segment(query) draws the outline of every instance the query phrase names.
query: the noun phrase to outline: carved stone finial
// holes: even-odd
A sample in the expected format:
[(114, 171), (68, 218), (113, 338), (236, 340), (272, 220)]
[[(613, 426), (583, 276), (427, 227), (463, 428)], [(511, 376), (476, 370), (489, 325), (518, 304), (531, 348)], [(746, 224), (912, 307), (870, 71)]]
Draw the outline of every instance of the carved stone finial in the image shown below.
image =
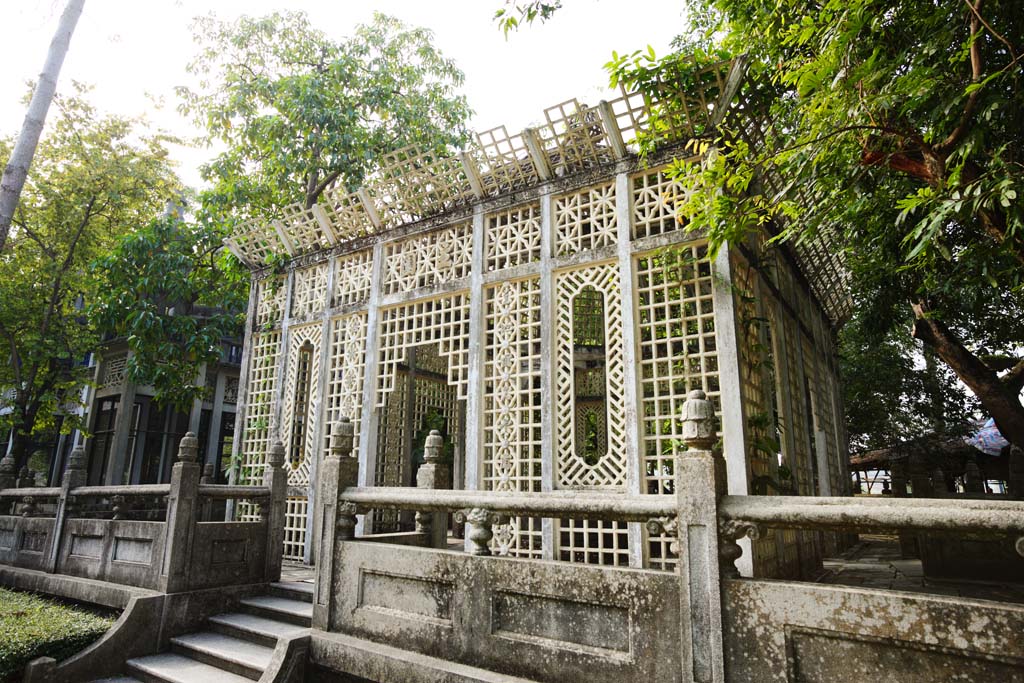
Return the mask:
[(669, 551), (678, 558), (680, 551), (680, 546), (678, 532), (678, 519), (674, 517), (662, 517), (649, 520), (645, 525), (649, 535), (652, 537), (661, 536), (668, 536), (672, 538), (669, 544)]
[(11, 488), (15, 487), (17, 479), (17, 471), (15, 459), (11, 454), (7, 454), (0, 462), (0, 489), (7, 488)]
[(354, 425), (348, 417), (342, 416), (333, 426), (331, 437), (331, 455), (334, 457), (352, 457), (354, 434)]
[(436, 463), (440, 460), (443, 447), (443, 438), (438, 430), (432, 430), (425, 441), (424, 452), (424, 461), (431, 464)]
[(191, 463), (197, 462), (198, 446), (198, 440), (194, 432), (187, 432), (180, 442), (177, 458), (178, 462)]
[(351, 502), (345, 501), (338, 504), (336, 522), (337, 539), (341, 540), (351, 540), (355, 537), (357, 506)]
[(274, 442), (269, 450), (268, 457), (268, 466), (275, 469), (283, 467), (285, 462), (285, 448), (283, 444), (280, 440)]
[(86, 454), (84, 446), (79, 445), (71, 451), (66, 468), (68, 470), (85, 470), (86, 464)]
[(690, 391), (682, 407), (680, 418), (682, 422), (682, 438), (690, 450), (710, 450), (716, 439), (715, 419), (714, 406), (707, 398), (704, 391), (698, 389)]
[(455, 513), (455, 521), (459, 523), (466, 523), (467, 527), (466, 536), (472, 544), (470, 554), (478, 556), (490, 556), (491, 552), (489, 545), (493, 535), (491, 527), (495, 524), (508, 524), (508, 516), (480, 508), (474, 508), (461, 510)]
[(214, 483), (214, 467), (213, 463), (206, 463), (203, 468), (202, 475), (200, 480), (200, 484), (208, 485)]

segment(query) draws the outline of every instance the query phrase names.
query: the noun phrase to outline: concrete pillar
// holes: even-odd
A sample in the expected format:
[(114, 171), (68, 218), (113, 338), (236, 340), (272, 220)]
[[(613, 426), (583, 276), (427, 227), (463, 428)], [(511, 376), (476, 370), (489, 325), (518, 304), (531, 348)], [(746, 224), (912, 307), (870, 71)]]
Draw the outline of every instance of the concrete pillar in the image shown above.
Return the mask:
[(739, 576), (734, 563), (742, 550), (735, 543), (736, 535), (728, 535), (720, 549), (716, 502), (728, 489), (725, 460), (711, 450), (717, 438), (713, 405), (701, 389), (689, 392), (681, 414), (683, 437), (688, 449), (676, 456), (675, 477), (678, 512), (676, 517), (651, 520), (647, 526), (651, 534), (671, 533), (677, 537), (671, 549), (679, 558), (678, 569), (680, 584), (680, 646), (683, 669), (681, 681), (697, 683), (724, 683), (719, 553), (728, 545), (729, 553), (723, 553), (722, 574)]
[(60, 554), (61, 542), (66, 521), (73, 506), (70, 494), (73, 489), (85, 485), (87, 476), (86, 463), (86, 456), (84, 447), (78, 446), (71, 453), (61, 480), (61, 492), (57, 503), (49, 546), (43, 568), (45, 572), (55, 573)]
[[(435, 490), (439, 489), (443, 490), (452, 489), (451, 469), (448, 464), (441, 462), (443, 440), (438, 430), (432, 430), (426, 440), (424, 451), (424, 462), (420, 467), (417, 473), (416, 484), (418, 488)], [(447, 514), (443, 512), (428, 513), (416, 512), (416, 531), (428, 534), (430, 540), (429, 547), (445, 549), (447, 545)]]
[[(108, 461), (102, 485), (118, 485), (128, 483), (122, 480), (125, 466), (130, 460), (131, 455), (127, 451), (134, 413), (134, 407), (136, 391), (135, 385), (126, 378), (123, 383), (117, 410)], [(127, 357), (131, 359), (131, 351)]]
[(183, 592), (188, 589), (193, 537), (198, 511), (198, 490), (201, 468), (197, 461), (198, 439), (194, 433), (189, 432), (181, 440), (177, 460), (172, 469), (167, 511), (166, 534), (164, 544), (164, 554), (159, 585), (161, 591), (167, 593)]
[(354, 429), (348, 417), (342, 417), (331, 431), (331, 454), (323, 461), (318, 480), (318, 514), (322, 521), (313, 615), (313, 628), (330, 630), (335, 599), (334, 590), (335, 564), (338, 558), (335, 550), (337, 541), (351, 540), (355, 534), (355, 504), (339, 502), (338, 498), (346, 488), (357, 485), (359, 474), (359, 462), (352, 454)]
[(284, 467), (285, 449), (281, 441), (276, 441), (270, 449), (267, 466), (264, 472), (264, 486), (270, 489), (271, 495), (267, 505), (266, 516), (267, 524), (266, 581), (280, 581), (282, 559), (288, 483), (288, 474)]

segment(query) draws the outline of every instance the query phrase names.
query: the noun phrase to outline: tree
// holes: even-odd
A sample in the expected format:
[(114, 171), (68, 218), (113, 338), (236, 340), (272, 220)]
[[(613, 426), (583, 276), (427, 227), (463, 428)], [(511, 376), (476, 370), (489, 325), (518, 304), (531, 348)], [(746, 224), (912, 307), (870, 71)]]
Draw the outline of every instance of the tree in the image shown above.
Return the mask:
[(0, 184), (0, 253), (3, 252), (12, 221), (43, 127), (48, 111), (56, 90), (56, 81), (70, 44), (70, 40), (84, 5), (84, 0), (69, 0), (62, 15), (50, 46), (44, 66), (29, 104), (21, 132), (13, 149), (4, 154), (8, 159)]
[(206, 130), (205, 143), (221, 142), (228, 148), (202, 170), (212, 187), (202, 198), (205, 210), (219, 219), (265, 218), (281, 207), (297, 201), (311, 207), (326, 189), (336, 184), (353, 190), (382, 154), (413, 143), (436, 152), (462, 139), (469, 110), (464, 97), (454, 94), (464, 75), (432, 45), (429, 30), (406, 27), (397, 20), (377, 13), (371, 24), (358, 27), (353, 37), (336, 42), (310, 24), (304, 13), (286, 12), (259, 18), (244, 17), (233, 23), (224, 23), (211, 16), (196, 20), (196, 39), (203, 49), (188, 69), (200, 78), (199, 91), (181, 87), (182, 109)]
[[(47, 136), (40, 142), (32, 170), (13, 220), (8, 249), (0, 255), (0, 337), (11, 362), (0, 365), (0, 386), (14, 389), (4, 396), (0, 428), (13, 430), (13, 452), (22, 464), (35, 437), (52, 429), (63, 407), (76, 402), (79, 389), (88, 378), (81, 361), (98, 346), (99, 337), (84, 315), (83, 305), (96, 296), (103, 284), (90, 264), (113, 246), (117, 238), (149, 220), (179, 187), (166, 158), (163, 138), (147, 134), (138, 120), (99, 115), (83, 98), (80, 86), (77, 96), (54, 99), (61, 114)], [(0, 144), (0, 155), (9, 155), (9, 143)], [(77, 426), (68, 421), (64, 429)]]
[[(764, 227), (777, 232), (779, 240), (805, 240), (824, 230), (837, 230), (848, 248), (852, 267), (887, 282), (902, 314), (883, 318), (891, 329), (910, 319), (914, 336), (966, 384), (1012, 443), (1024, 446), (1024, 359), (1020, 358), (1021, 279), (1024, 269), (1024, 221), (1017, 196), (1024, 186), (1024, 97), (1021, 92), (1022, 16), (1016, 3), (1006, 0), (923, 3), (912, 0), (832, 0), (811, 4), (795, 0), (693, 0), (694, 15), (712, 20), (690, 45), (730, 55), (748, 53), (751, 66), (744, 89), (745, 113), (762, 116), (764, 143), (750, 146), (728, 125), (708, 135), (714, 144), (698, 166), (677, 164), (678, 176), (697, 190), (683, 209), (693, 230), (707, 230), (714, 245), (742, 241), (750, 231)], [(660, 60), (637, 53), (612, 59), (612, 80), (653, 92), (665, 84), (684, 82), (694, 63), (674, 55)], [(765, 179), (785, 179), (776, 192)], [(671, 101), (661, 104), (670, 115)]]
[(126, 339), (133, 354), (126, 369), (132, 382), (152, 385), (156, 402), (186, 410), (206, 387), (196, 382), (199, 365), (219, 360), (222, 341), (240, 336), (244, 321), (248, 275), (229, 253), (221, 248), (221, 233), (200, 221), (186, 221), (174, 215), (166, 215), (125, 236), (109, 254), (97, 262), (98, 275), (106, 283), (88, 312), (98, 329)]

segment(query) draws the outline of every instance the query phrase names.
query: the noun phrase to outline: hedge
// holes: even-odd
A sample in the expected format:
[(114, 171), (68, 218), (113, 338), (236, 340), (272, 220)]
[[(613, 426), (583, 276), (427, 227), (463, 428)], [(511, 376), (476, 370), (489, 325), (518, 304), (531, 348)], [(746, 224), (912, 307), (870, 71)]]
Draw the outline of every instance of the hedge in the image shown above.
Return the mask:
[(20, 681), (26, 663), (38, 657), (48, 656), (60, 661), (76, 653), (97, 639), (110, 628), (116, 619), (114, 614), (98, 612), (81, 606), (62, 603), (56, 600), (33, 594), (17, 592), (0, 588), (0, 681)]

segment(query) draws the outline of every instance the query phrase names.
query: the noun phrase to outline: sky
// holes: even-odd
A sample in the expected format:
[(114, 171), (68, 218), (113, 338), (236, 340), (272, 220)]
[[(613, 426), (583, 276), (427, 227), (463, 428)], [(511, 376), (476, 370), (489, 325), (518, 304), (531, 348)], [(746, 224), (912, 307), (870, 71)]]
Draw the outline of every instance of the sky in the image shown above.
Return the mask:
[[(223, 20), (246, 14), (258, 16), (283, 8), (306, 10), (314, 24), (335, 39), (351, 35), (356, 25), (370, 21), (374, 10), (393, 15), (408, 23), (432, 29), (436, 45), (467, 74), (463, 91), (475, 112), (469, 126), (481, 131), (504, 124), (513, 132), (542, 121), (544, 109), (574, 97), (591, 104), (610, 96), (603, 67), (614, 49), (622, 54), (651, 45), (659, 55), (667, 52), (671, 38), (684, 30), (682, 0), (572, 0), (546, 24), (537, 23), (505, 38), (492, 18), (504, 0), (368, 0), (364, 2), (297, 0), (223, 0), (216, 2), (189, 0), (87, 0), (58, 83), (58, 92), (67, 91), (72, 79), (94, 86), (91, 101), (103, 112), (132, 116), (143, 115), (156, 127), (187, 137), (198, 132), (176, 110), (175, 86), (192, 83), (185, 67), (197, 50), (189, 27), (193, 17), (214, 11)], [(8, 0), (1, 32), (7, 59), (0, 73), (0, 135), (16, 135), (25, 111), (26, 82), (37, 78), (65, 0)], [(193, 187), (200, 184), (198, 167), (213, 154), (212, 150), (180, 148), (170, 150), (182, 178)]]

